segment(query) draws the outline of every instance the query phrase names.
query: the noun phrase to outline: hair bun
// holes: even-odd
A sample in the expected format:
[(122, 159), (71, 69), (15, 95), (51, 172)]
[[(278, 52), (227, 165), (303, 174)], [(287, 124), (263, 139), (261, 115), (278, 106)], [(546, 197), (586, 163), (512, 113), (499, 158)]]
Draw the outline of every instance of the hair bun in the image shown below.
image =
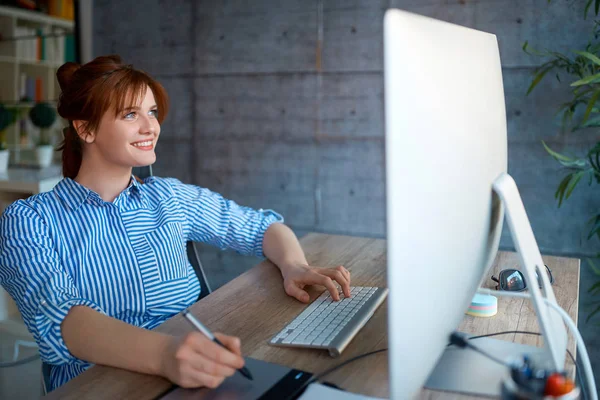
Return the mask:
[(72, 81), (74, 73), (81, 67), (81, 65), (73, 62), (67, 62), (58, 69), (56, 74), (60, 87), (63, 92), (67, 89)]

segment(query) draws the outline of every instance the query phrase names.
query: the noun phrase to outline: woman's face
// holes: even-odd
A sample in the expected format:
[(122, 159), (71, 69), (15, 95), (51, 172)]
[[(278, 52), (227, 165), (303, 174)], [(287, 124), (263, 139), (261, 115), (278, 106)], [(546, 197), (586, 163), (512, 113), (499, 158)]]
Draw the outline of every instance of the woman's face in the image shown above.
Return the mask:
[(128, 168), (133, 167), (146, 166), (154, 163), (156, 159), (155, 148), (160, 132), (160, 126), (157, 118), (158, 112), (154, 96), (148, 87), (141, 103), (132, 108), (120, 111), (115, 119), (113, 110), (107, 111), (102, 118), (97, 131), (92, 145), (102, 158), (110, 163)]

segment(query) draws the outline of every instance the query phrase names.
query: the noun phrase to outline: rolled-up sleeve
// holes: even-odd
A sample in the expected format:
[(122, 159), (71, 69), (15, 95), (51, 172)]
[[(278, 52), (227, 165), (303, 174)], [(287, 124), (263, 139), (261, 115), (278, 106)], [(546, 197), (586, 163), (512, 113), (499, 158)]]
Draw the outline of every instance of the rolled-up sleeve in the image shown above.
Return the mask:
[(61, 332), (61, 324), (71, 308), (77, 305), (85, 305), (100, 312), (104, 312), (93, 302), (81, 297), (72, 277), (64, 270), (48, 228), (40, 215), (24, 201), (18, 201), (6, 209), (0, 220), (0, 283), (16, 302), (25, 323), (37, 342), (42, 360), (49, 364), (58, 365), (85, 362), (74, 357), (65, 345)]
[(192, 185), (184, 184), (176, 179), (170, 178), (168, 181), (185, 215), (186, 236), (187, 240), (209, 243), (221, 249), (232, 249), (241, 254), (264, 257), (263, 248), (263, 241), (264, 235), (269, 226), (276, 222), (284, 223), (284, 219), (281, 215), (272, 210), (255, 209), (238, 205), (237, 203), (205, 188)]

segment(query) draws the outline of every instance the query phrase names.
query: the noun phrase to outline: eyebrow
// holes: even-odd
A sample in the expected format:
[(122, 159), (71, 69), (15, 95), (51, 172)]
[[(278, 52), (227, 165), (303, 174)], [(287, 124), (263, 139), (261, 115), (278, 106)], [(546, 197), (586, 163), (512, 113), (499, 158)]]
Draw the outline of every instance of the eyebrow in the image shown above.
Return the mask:
[[(136, 110), (140, 110), (141, 108), (137, 106), (133, 106), (131, 107), (127, 107), (122, 110), (123, 111)], [(157, 105), (155, 104), (151, 106), (150, 105), (150, 109), (155, 108), (157, 108)]]

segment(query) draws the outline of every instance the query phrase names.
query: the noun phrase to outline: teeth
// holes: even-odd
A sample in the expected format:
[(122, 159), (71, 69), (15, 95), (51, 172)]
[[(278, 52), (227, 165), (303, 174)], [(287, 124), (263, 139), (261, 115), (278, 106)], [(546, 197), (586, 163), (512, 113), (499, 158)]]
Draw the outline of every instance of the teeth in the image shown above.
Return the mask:
[(138, 142), (133, 144), (133, 146), (138, 147), (146, 147), (152, 145), (152, 141), (146, 141), (142, 142)]

